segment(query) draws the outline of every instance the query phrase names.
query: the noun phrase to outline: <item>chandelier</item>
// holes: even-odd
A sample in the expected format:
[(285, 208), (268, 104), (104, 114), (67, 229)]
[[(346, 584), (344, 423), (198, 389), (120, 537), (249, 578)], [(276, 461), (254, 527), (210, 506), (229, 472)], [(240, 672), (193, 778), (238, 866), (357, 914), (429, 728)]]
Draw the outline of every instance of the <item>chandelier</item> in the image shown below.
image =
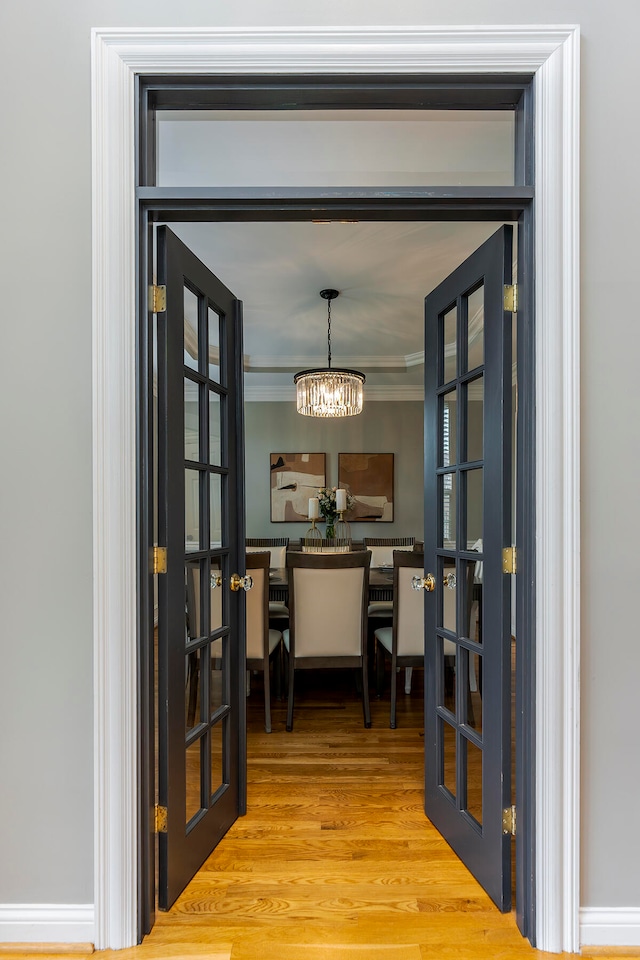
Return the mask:
[(319, 295), (327, 301), (328, 349), (328, 360), (326, 368), (319, 368), (302, 371), (295, 375), (294, 382), (296, 386), (297, 412), (305, 416), (322, 417), (343, 417), (361, 414), (363, 405), (363, 385), (365, 381), (365, 375), (355, 370), (332, 368), (331, 363), (331, 301), (339, 296), (339, 291), (332, 289), (322, 289)]

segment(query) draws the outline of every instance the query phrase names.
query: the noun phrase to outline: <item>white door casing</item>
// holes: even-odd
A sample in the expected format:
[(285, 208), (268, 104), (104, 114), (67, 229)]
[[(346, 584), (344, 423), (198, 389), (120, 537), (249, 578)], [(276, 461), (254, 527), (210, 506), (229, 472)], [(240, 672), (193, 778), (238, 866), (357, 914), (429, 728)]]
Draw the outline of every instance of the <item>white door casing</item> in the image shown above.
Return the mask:
[(136, 422), (136, 288), (134, 80), (137, 74), (351, 73), (501, 74), (535, 73), (536, 246), (536, 608), (536, 939), (539, 950), (572, 952), (579, 950), (579, 638), (580, 566), (579, 486), (579, 28), (555, 26), (522, 26), (227, 29), (93, 29), (92, 34), (93, 247), (93, 440), (95, 836), (95, 945), (97, 949), (131, 947), (137, 936)]

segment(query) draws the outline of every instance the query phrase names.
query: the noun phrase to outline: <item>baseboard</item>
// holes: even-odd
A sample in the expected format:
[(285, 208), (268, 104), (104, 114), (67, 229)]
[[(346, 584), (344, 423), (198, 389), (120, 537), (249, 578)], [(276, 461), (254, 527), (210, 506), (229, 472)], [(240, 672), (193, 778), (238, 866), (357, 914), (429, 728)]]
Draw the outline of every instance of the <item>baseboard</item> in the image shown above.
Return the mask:
[(69, 904), (0, 904), (0, 943), (94, 943), (94, 904), (73, 905)]
[(18, 956), (25, 955), (30, 958), (36, 956), (47, 958), (63, 956), (80, 956), (85, 960), (95, 952), (93, 943), (89, 942), (57, 942), (53, 941), (40, 942), (17, 941), (0, 943), (0, 957), (9, 956), (14, 960)]
[(580, 913), (580, 943), (582, 947), (593, 946), (640, 946), (640, 908), (632, 907), (623, 907), (606, 909), (594, 908), (581, 908)]

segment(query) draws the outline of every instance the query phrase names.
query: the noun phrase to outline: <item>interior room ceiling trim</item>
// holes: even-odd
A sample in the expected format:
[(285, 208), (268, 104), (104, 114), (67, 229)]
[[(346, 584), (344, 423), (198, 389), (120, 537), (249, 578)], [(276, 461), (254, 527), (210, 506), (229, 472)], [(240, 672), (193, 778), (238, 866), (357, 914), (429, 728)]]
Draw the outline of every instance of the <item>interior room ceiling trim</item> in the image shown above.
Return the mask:
[(580, 568), (573, 560), (580, 554), (579, 330), (579, 29), (574, 26), (476, 26), (461, 27), (263, 28), (258, 29), (100, 28), (92, 29), (92, 229), (94, 648), (94, 847), (95, 945), (97, 949), (134, 946), (137, 938), (138, 776), (136, 634), (137, 615), (136, 466), (136, 279), (135, 76), (305, 73), (463, 75), (534, 74), (536, 175), (536, 466), (536, 675), (539, 694), (536, 706), (536, 941), (540, 950), (578, 952), (580, 835), (579, 688)]
[[(381, 401), (393, 402), (418, 400), (423, 402), (424, 396), (424, 386), (420, 384), (411, 385), (407, 384), (387, 385), (381, 385), (367, 384), (366, 389), (366, 402)], [(245, 386), (244, 395), (245, 401), (250, 402), (256, 401), (271, 402), (287, 401), (295, 402), (296, 394), (294, 385), (251, 385)]]
[[(404, 356), (367, 356), (347, 357), (335, 354), (332, 358), (334, 365), (350, 368), (358, 367), (363, 369), (389, 371), (404, 371), (410, 367), (419, 365), (424, 363), (424, 350)], [(269, 357), (251, 355), (245, 358), (244, 370), (248, 372), (268, 371), (275, 372), (280, 370), (303, 369), (322, 366), (326, 361), (326, 355), (318, 354), (314, 356), (286, 356), (282, 355)]]

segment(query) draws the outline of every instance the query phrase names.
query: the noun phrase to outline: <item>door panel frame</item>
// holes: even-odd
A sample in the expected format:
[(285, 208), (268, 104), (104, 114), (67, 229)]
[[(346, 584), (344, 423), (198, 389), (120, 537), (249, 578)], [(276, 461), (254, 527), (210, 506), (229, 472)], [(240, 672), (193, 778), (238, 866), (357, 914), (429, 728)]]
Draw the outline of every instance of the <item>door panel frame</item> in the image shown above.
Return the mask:
[[(136, 341), (136, 302), (146, 311), (146, 291), (136, 288), (135, 120), (137, 75), (286, 73), (421, 74), (534, 74), (536, 167), (535, 315), (529, 346), (535, 348), (536, 478), (527, 503), (536, 505), (536, 556), (524, 559), (527, 591), (518, 603), (519, 617), (536, 612), (536, 688), (523, 690), (536, 721), (525, 735), (535, 739), (535, 889), (536, 921), (530, 937), (545, 951), (579, 949), (579, 565), (564, 560), (579, 555), (579, 203), (579, 32), (577, 27), (377, 28), (214, 30), (95, 29), (92, 33), (93, 201), (93, 335), (95, 848), (95, 944), (98, 949), (130, 946), (137, 941), (138, 773), (138, 568), (147, 569), (137, 526), (139, 397), (135, 373), (145, 346)], [(539, 586), (534, 593), (533, 564)]]

